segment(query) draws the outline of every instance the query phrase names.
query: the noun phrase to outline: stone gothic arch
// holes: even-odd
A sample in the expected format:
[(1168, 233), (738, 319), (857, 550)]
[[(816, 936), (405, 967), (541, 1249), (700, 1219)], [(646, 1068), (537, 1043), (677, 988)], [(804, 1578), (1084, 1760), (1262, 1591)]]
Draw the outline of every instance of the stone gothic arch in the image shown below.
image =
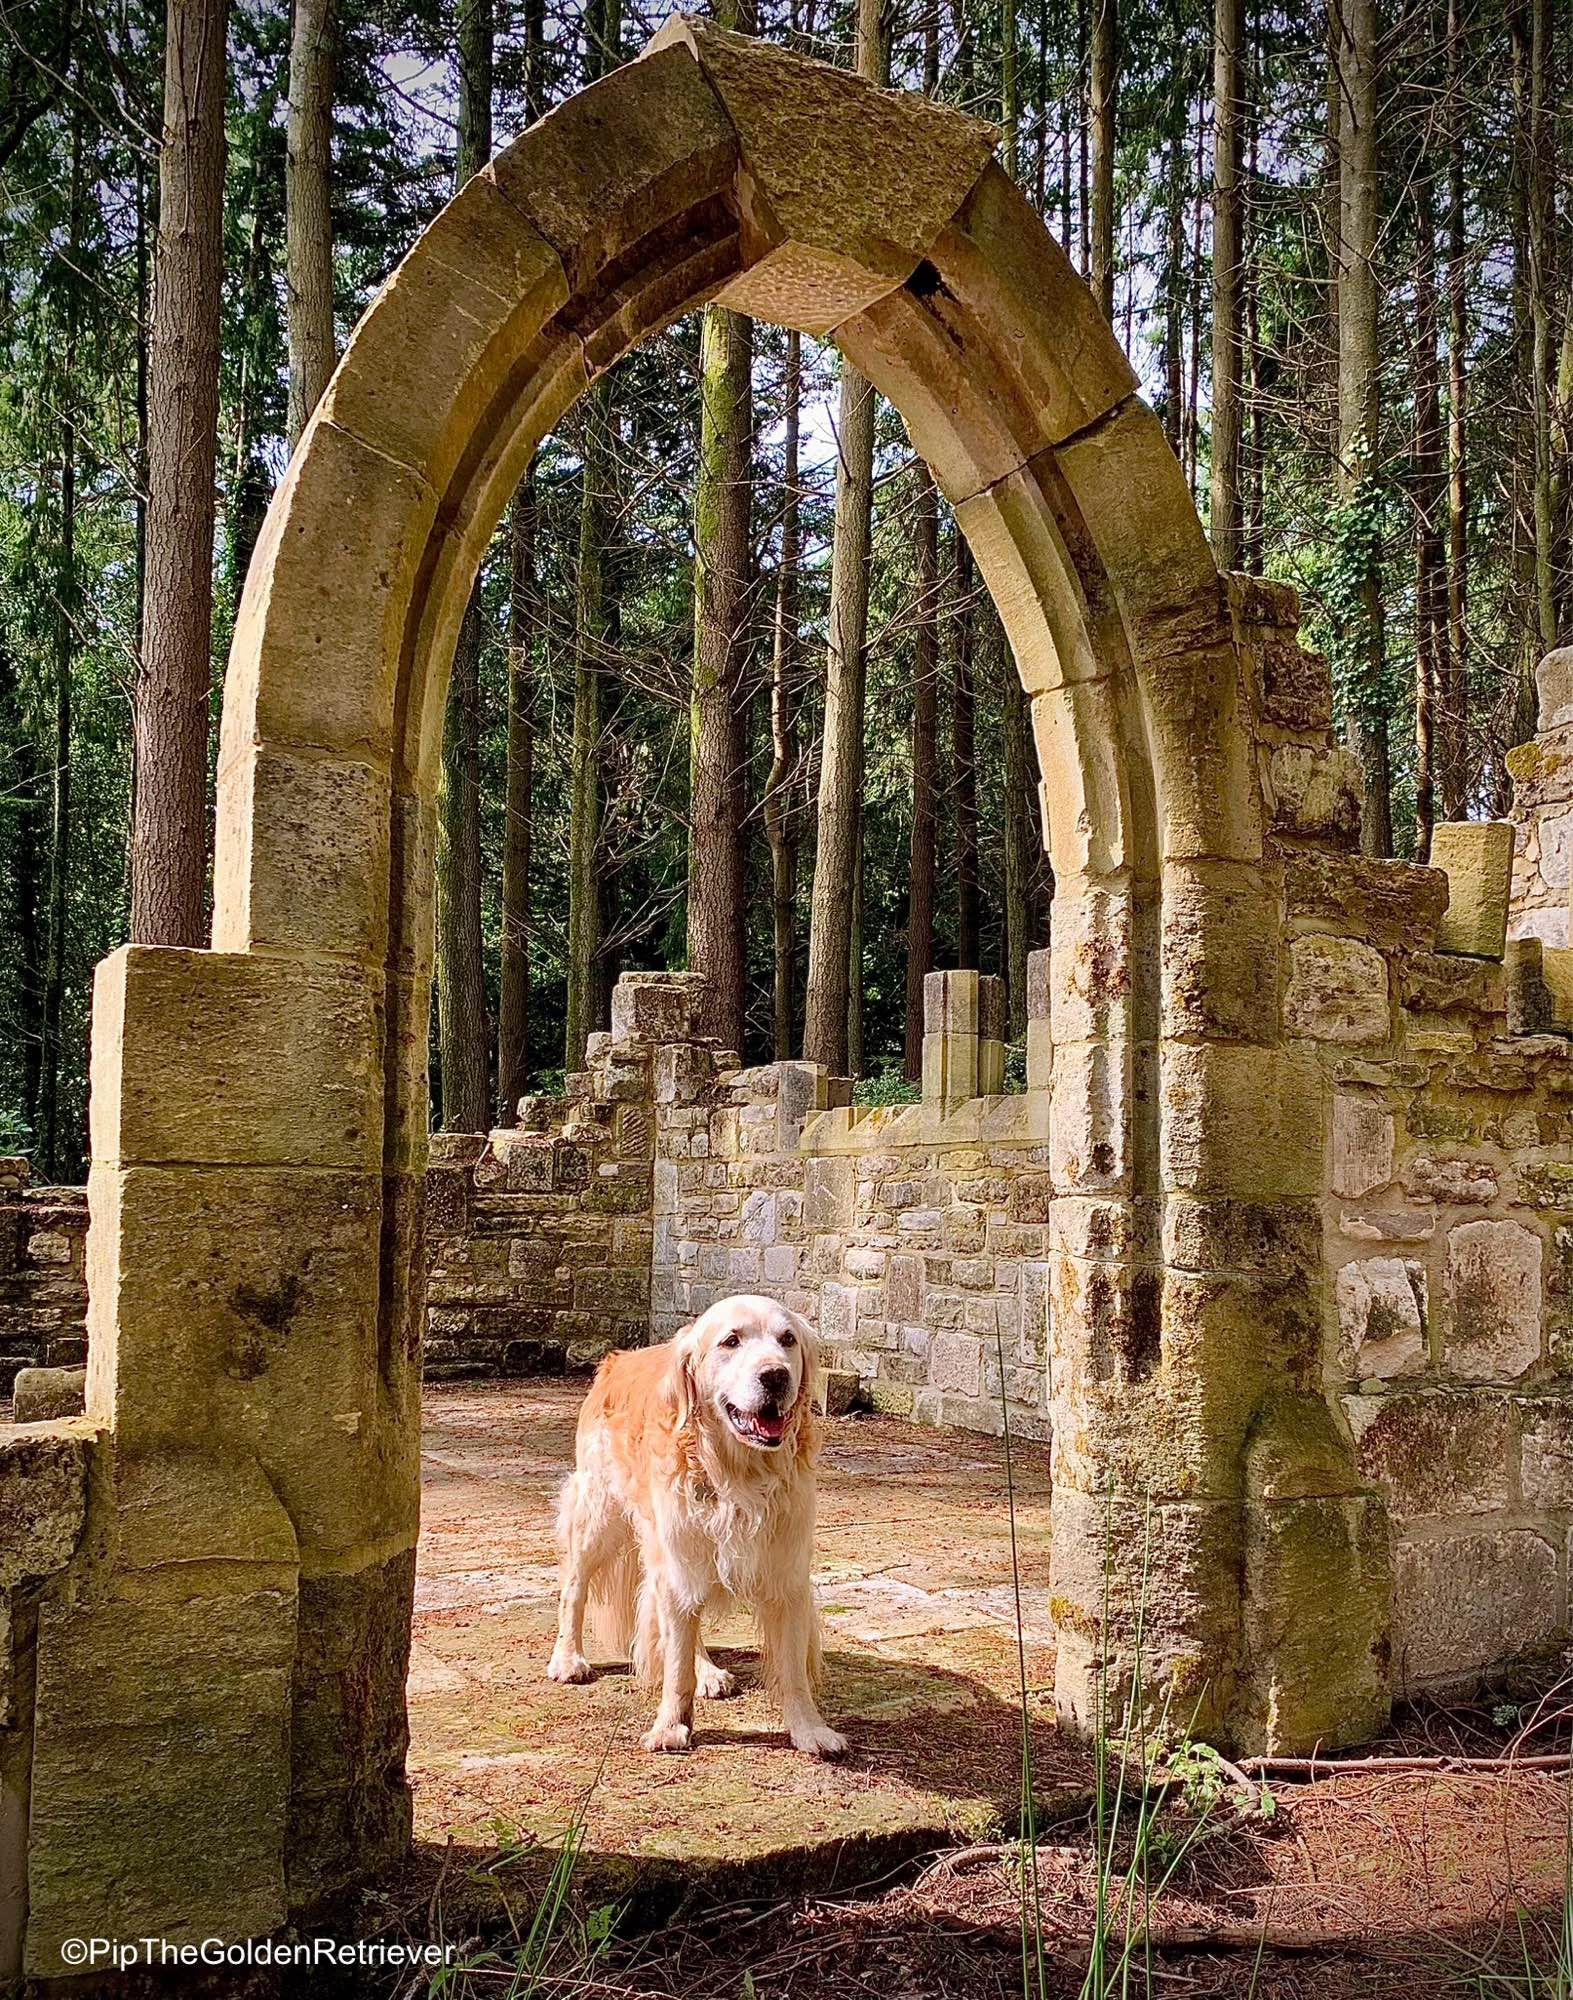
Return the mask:
[(1145, 1570), (1147, 1676), (1220, 1740), (1289, 1746), (1361, 1733), (1384, 1713), (1385, 1547), (1317, 1380), (1312, 1211), (1322, 1188), (1322, 1081), (1280, 1038), (1281, 894), (1264, 868), (1264, 804), (1237, 601), (1219, 577), (1181, 472), (1089, 292), (994, 159), (991, 129), (957, 113), (691, 21), (674, 20), (639, 58), (557, 109), (474, 177), (429, 228), (364, 317), (274, 500), (249, 573), (225, 686), (212, 950), (124, 949), (102, 967), (95, 992), (89, 1418), (97, 1439), (84, 1551), (39, 1612), (28, 1963), (45, 1972), (86, 1906), (116, 1935), (262, 1932), (389, 1858), (408, 1838), (403, 1690), (419, 1501), (418, 1406), (433, 820), (449, 659), (476, 567), (531, 452), (593, 378), (655, 328), (709, 299), (834, 340), (900, 410), (964, 527), (1002, 615), (1033, 710), (1054, 874), (1053, 1071), (1043, 1125), (1054, 1181), (1055, 1604), (1061, 1709), (1085, 1720), (1125, 1643)]

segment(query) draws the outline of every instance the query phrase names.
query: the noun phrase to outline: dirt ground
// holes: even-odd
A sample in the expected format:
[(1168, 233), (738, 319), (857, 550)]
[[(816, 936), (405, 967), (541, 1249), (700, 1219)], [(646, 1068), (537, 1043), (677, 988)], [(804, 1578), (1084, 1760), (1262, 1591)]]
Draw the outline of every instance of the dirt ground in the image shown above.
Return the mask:
[[(817, 1576), (826, 1630), (826, 1711), (853, 1745), (844, 1766), (821, 1766), (792, 1752), (754, 1679), (746, 1627), (721, 1628), (712, 1644), (746, 1681), (739, 1698), (703, 1707), (693, 1755), (656, 1760), (637, 1748), (646, 1703), (615, 1664), (586, 1689), (545, 1681), (554, 1606), (552, 1497), (570, 1458), (581, 1381), (433, 1388), (426, 1399), (425, 1495), (410, 1692), (417, 1845), (408, 1875), (363, 1914), (371, 1930), (458, 1941), (468, 1968), (442, 1990), (697, 2000), (959, 2000), (1082, 1993), (1100, 1889), (1090, 1753), (1054, 1730), (1047, 1694), (1047, 1452), (1018, 1445), (1013, 1463), (1025, 1646), (1018, 1654), (1004, 1458), (998, 1441), (865, 1418), (831, 1423), (822, 1467)], [(1176, 1793), (1159, 1812), (1146, 1882), (1175, 1870), (1144, 1914), (1153, 1943), (1102, 1991), (1324, 2000), (1356, 1995), (1530, 2000), (1524, 1952), (1543, 1953), (1561, 1916), (1568, 1858), (1568, 1774), (1563, 1770), (1364, 1770), (1272, 1787), (1270, 1814), (1242, 1816), (1227, 1796), (1201, 1821)], [(1573, 1692), (1533, 1716), (1478, 1709), (1410, 1715), (1378, 1753), (1497, 1757), (1567, 1750)], [(1022, 1669), (1026, 1672), (1039, 1829), (1034, 1946), (1023, 1966), (1019, 1851)], [(566, 1845), (578, 1845), (571, 1890), (550, 1942), (526, 1942), (549, 1870)], [(1137, 1818), (1127, 1802), (1106, 1883), (1120, 1896)]]

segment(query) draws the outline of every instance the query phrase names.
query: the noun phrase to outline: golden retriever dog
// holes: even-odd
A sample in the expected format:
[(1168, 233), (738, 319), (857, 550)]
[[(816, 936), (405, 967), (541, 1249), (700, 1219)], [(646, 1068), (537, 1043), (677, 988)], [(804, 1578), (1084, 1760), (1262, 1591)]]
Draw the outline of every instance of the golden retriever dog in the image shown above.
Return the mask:
[(759, 1626), (766, 1669), (793, 1746), (821, 1758), (839, 1757), (847, 1745), (820, 1715), (813, 1692), (820, 1661), (819, 1625), (811, 1586), (818, 1426), (811, 1405), (816, 1365), (812, 1337), (801, 1317), (763, 1296), (738, 1296), (716, 1302), (666, 1345), (612, 1354), (601, 1364), (579, 1417), (575, 1467), (562, 1492), (557, 1526), (562, 1558), (558, 1633), (547, 1674), (565, 1684), (592, 1678), (583, 1638), (586, 1607), (592, 1594), (607, 1613), (608, 1637), (661, 1696), (654, 1723), (641, 1740), (650, 1752), (689, 1750), (696, 1694), (716, 1700), (736, 1691), (735, 1678), (709, 1658), (700, 1636), (701, 1613), (731, 1600), (751, 1608)]

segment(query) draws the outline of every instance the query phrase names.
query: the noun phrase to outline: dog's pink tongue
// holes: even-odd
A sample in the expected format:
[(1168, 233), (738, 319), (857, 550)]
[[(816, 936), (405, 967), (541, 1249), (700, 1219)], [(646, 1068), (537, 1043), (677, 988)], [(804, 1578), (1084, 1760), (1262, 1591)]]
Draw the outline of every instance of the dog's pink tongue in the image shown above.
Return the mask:
[(785, 1415), (776, 1416), (761, 1412), (755, 1419), (756, 1425), (763, 1434), (777, 1440), (783, 1435), (786, 1421)]

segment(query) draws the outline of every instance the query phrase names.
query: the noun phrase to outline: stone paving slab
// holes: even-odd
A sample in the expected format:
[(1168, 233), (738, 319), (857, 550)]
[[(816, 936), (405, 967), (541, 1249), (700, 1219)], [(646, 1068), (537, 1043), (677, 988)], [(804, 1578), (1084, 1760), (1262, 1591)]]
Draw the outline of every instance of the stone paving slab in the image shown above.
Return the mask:
[[(631, 1881), (678, 1866), (688, 1880), (713, 1871), (734, 1888), (838, 1880), (947, 1839), (983, 1837), (1019, 1811), (1021, 1756), (1018, 1655), (1003, 1452), (998, 1440), (875, 1418), (831, 1420), (822, 1464), (817, 1579), (825, 1628), (825, 1711), (852, 1741), (845, 1764), (825, 1767), (789, 1748), (758, 1681), (748, 1622), (735, 1617), (711, 1634), (712, 1647), (745, 1681), (737, 1699), (701, 1705), (695, 1751), (686, 1758), (652, 1758), (637, 1747), (649, 1701), (614, 1664), (589, 1687), (559, 1687), (544, 1678), (555, 1614), (554, 1498), (571, 1460), (574, 1423), (586, 1381), (570, 1379), (428, 1388), (423, 1437), (424, 1498), (410, 1691), (417, 1838), (480, 1848), (536, 1837), (553, 1842), (584, 1802), (587, 1855)], [(1049, 1473), (1046, 1447), (1018, 1444), (1013, 1462), (1036, 1789), (1041, 1798), (1086, 1781), (1086, 1757), (1052, 1730), (1047, 1602)]]

